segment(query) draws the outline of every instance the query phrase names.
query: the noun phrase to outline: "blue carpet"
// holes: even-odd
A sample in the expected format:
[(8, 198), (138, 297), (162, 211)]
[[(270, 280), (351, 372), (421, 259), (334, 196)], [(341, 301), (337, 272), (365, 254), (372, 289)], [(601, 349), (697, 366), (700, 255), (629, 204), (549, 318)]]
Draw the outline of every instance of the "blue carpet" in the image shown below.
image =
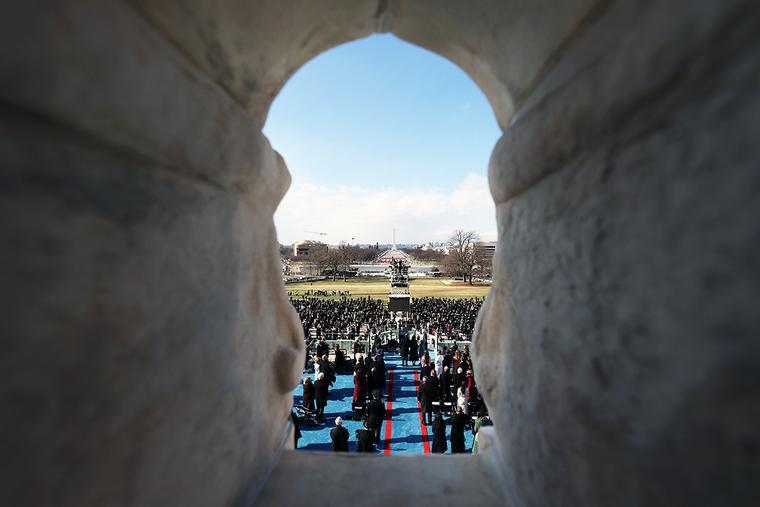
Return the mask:
[[(390, 374), (393, 369), (391, 427), (390, 452), (394, 454), (423, 454), (425, 449), (424, 440), (432, 444), (432, 426), (427, 426), (427, 438), (423, 434), (420, 422), (420, 412), (416, 396), (415, 371), (419, 372), (418, 368), (409, 366), (401, 366), (399, 354), (388, 353), (385, 358), (386, 366), (386, 379)], [(349, 451), (356, 452), (355, 430), (362, 427), (361, 421), (352, 421), (351, 405), (353, 392), (353, 372), (338, 374), (334, 384), (330, 391), (326, 408), (324, 422), (311, 427), (304, 425), (300, 426), (302, 437), (297, 445), (299, 449), (332, 451), (329, 431), (334, 427), (334, 419), (338, 416), (343, 417), (343, 426), (350, 432)], [(465, 431), (466, 452), (470, 452), (473, 438), (471, 431)], [(385, 440), (387, 424), (381, 430), (381, 441), (377, 453), (381, 453), (385, 447)], [(301, 404), (302, 385), (294, 390), (294, 404)], [(449, 438), (451, 425), (447, 425), (447, 442), (450, 448)]]

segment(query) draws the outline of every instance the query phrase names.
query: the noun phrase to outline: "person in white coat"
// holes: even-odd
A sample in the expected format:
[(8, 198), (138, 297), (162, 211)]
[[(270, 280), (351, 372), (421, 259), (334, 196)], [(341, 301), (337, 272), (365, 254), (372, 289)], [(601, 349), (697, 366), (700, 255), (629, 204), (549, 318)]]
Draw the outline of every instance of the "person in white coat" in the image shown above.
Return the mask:
[(434, 359), (434, 365), (437, 377), (438, 377), (439, 379), (443, 372), (443, 356), (439, 350), (436, 350), (435, 356)]
[(461, 407), (464, 414), (468, 414), (467, 393), (467, 389), (465, 383), (457, 388), (457, 407)]

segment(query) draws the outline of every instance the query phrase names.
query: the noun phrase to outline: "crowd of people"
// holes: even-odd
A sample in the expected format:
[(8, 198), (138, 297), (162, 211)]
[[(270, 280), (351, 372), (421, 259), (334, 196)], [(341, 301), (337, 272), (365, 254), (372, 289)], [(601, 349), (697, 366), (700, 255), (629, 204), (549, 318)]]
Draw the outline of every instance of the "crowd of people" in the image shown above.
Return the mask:
[(363, 298), (334, 300), (311, 297), (291, 297), (290, 302), (298, 313), (303, 326), (305, 339), (310, 340), (311, 330), (315, 329), (316, 339), (324, 337), (331, 339), (341, 337), (355, 338), (363, 330), (372, 334), (376, 334), (392, 323), (391, 317), (385, 307), (385, 302), (379, 299)]
[(449, 299), (433, 297), (412, 298), (409, 316), (409, 320), (412, 326), (417, 329), (423, 329), (432, 334), (441, 333), (449, 335), (462, 334), (469, 338), (472, 334), (477, 316), (485, 298)]
[[(451, 349), (444, 347), (431, 357), (427, 347), (427, 334), (421, 333), (419, 343), (414, 335), (400, 335), (399, 346), (403, 365), (419, 368), (420, 385), (417, 396), (425, 425), (432, 425), (432, 453), (443, 453), (447, 451), (446, 426), (450, 422), (451, 430), (449, 441), (452, 454), (465, 452), (464, 430), (472, 425), (474, 434), (480, 426), (488, 423), (487, 412), (478, 391), (469, 347), (465, 345), (461, 351), (455, 344)], [(309, 375), (303, 380), (302, 406), (308, 413), (313, 414), (317, 423), (323, 422), (330, 389), (336, 379), (336, 375), (350, 371), (353, 376), (353, 390), (352, 405), (353, 417), (363, 421), (363, 427), (356, 431), (357, 449), (361, 452), (373, 452), (375, 444), (379, 446), (381, 429), (386, 416), (386, 410), (382, 398), (386, 388), (385, 347), (377, 340), (368, 355), (354, 351), (352, 365), (347, 360), (343, 351), (336, 345), (334, 349), (334, 363), (329, 362), (329, 347), (323, 335), (318, 341), (313, 359), (313, 380)], [(330, 434), (334, 451), (347, 451), (349, 435), (343, 425), (343, 419), (338, 417)], [(473, 426), (470, 416), (473, 411), (479, 416)], [(452, 412), (448, 422), (443, 417), (443, 412)]]
[[(354, 418), (362, 420), (364, 427), (356, 430), (357, 448), (359, 452), (374, 452), (374, 445), (379, 445), (382, 424), (386, 417), (386, 412), (382, 397), (386, 387), (386, 371), (384, 359), (384, 349), (378, 345), (369, 356), (355, 352), (353, 368), (354, 387), (352, 405)], [(329, 362), (329, 348), (323, 335), (316, 346), (316, 352), (313, 358), (313, 368), (314, 380), (308, 375), (303, 381), (302, 407), (309, 415), (313, 415), (316, 423), (324, 422), (324, 410), (328, 403), (329, 391), (336, 379), (336, 375), (344, 373), (348, 363), (342, 350), (336, 345), (334, 349), (334, 363)], [(342, 425), (342, 417), (337, 417), (330, 433), (334, 451), (348, 451), (348, 432)], [(299, 436), (298, 421), (294, 420), (296, 424), (296, 446)]]
[[(432, 425), (433, 433), (432, 453), (443, 453), (447, 450), (446, 435), (446, 423), (441, 415), (447, 405), (454, 407), (450, 420), (451, 428), (450, 441), (452, 453), (463, 453), (465, 449), (464, 431), (471, 423), (470, 412), (476, 410), (481, 426), (486, 419), (487, 412), (478, 392), (469, 347), (465, 346), (461, 352), (455, 344), (452, 349), (444, 348), (436, 352), (432, 359), (426, 349), (419, 360), (421, 384), (417, 394), (423, 418), (423, 424)], [(401, 342), (402, 362), (406, 345), (402, 336)], [(408, 348), (413, 351), (415, 347), (415, 341), (412, 337)], [(414, 359), (413, 355), (409, 360)]]
[[(375, 335), (384, 329), (395, 328), (395, 322), (386, 308), (387, 303), (380, 299), (364, 298), (333, 300), (304, 296), (290, 298), (291, 303), (297, 311), (301, 319), (306, 339), (310, 339), (313, 329), (317, 340), (324, 335), (329, 339), (346, 337), (351, 340), (363, 332), (369, 336)], [(484, 298), (458, 299), (449, 299), (432, 297), (412, 298), (410, 313), (403, 326), (431, 334), (441, 333), (450, 336), (462, 335), (466, 340), (471, 338), (477, 316)]]
[(298, 294), (301, 297), (341, 297), (346, 298), (351, 296), (351, 291), (325, 290), (316, 290), (310, 289), (305, 291)]

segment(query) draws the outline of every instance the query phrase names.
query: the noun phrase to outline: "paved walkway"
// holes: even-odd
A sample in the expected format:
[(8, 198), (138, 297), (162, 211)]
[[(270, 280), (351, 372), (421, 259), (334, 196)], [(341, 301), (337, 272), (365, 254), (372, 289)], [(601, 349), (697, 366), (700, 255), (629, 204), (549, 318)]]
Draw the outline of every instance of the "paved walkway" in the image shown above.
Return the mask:
[[(385, 398), (386, 409), (390, 408), (381, 436), (381, 441), (377, 452), (388, 454), (429, 454), (432, 441), (432, 426), (422, 426), (422, 417), (416, 395), (419, 382), (419, 369), (415, 367), (405, 367), (400, 365), (400, 356), (391, 353), (386, 355), (387, 394)], [(351, 421), (351, 404), (353, 392), (353, 374), (349, 372), (338, 375), (336, 381), (331, 389), (325, 411), (325, 421), (313, 427), (301, 426), (302, 437), (299, 441), (299, 449), (332, 451), (329, 432), (334, 426), (334, 419), (340, 415), (343, 419), (343, 425), (350, 433), (349, 450), (354, 453), (356, 449), (355, 430), (361, 427), (361, 421)], [(471, 431), (465, 431), (466, 451), (470, 452), (473, 438)], [(302, 385), (294, 391), (294, 404), (301, 404)], [(450, 435), (450, 426), (447, 426), (447, 443)]]

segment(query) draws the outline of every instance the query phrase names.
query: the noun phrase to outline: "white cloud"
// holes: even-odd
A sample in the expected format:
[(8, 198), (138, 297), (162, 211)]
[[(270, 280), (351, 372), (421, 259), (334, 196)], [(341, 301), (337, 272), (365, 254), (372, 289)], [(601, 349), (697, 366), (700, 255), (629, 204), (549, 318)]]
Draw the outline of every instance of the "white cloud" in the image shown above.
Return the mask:
[(286, 244), (302, 239), (319, 239), (318, 235), (306, 231), (327, 232), (326, 243), (337, 243), (342, 240), (363, 243), (389, 243), (392, 238), (392, 229), (396, 227), (398, 243), (421, 243), (429, 241), (445, 241), (454, 229), (476, 230), (483, 240), (492, 241), (496, 240), (495, 209), (485, 176), (470, 173), (466, 175), (461, 183), (450, 193), (433, 188), (406, 187), (366, 188), (345, 185), (329, 186), (295, 182), (281, 203), (275, 215), (279, 241)]

